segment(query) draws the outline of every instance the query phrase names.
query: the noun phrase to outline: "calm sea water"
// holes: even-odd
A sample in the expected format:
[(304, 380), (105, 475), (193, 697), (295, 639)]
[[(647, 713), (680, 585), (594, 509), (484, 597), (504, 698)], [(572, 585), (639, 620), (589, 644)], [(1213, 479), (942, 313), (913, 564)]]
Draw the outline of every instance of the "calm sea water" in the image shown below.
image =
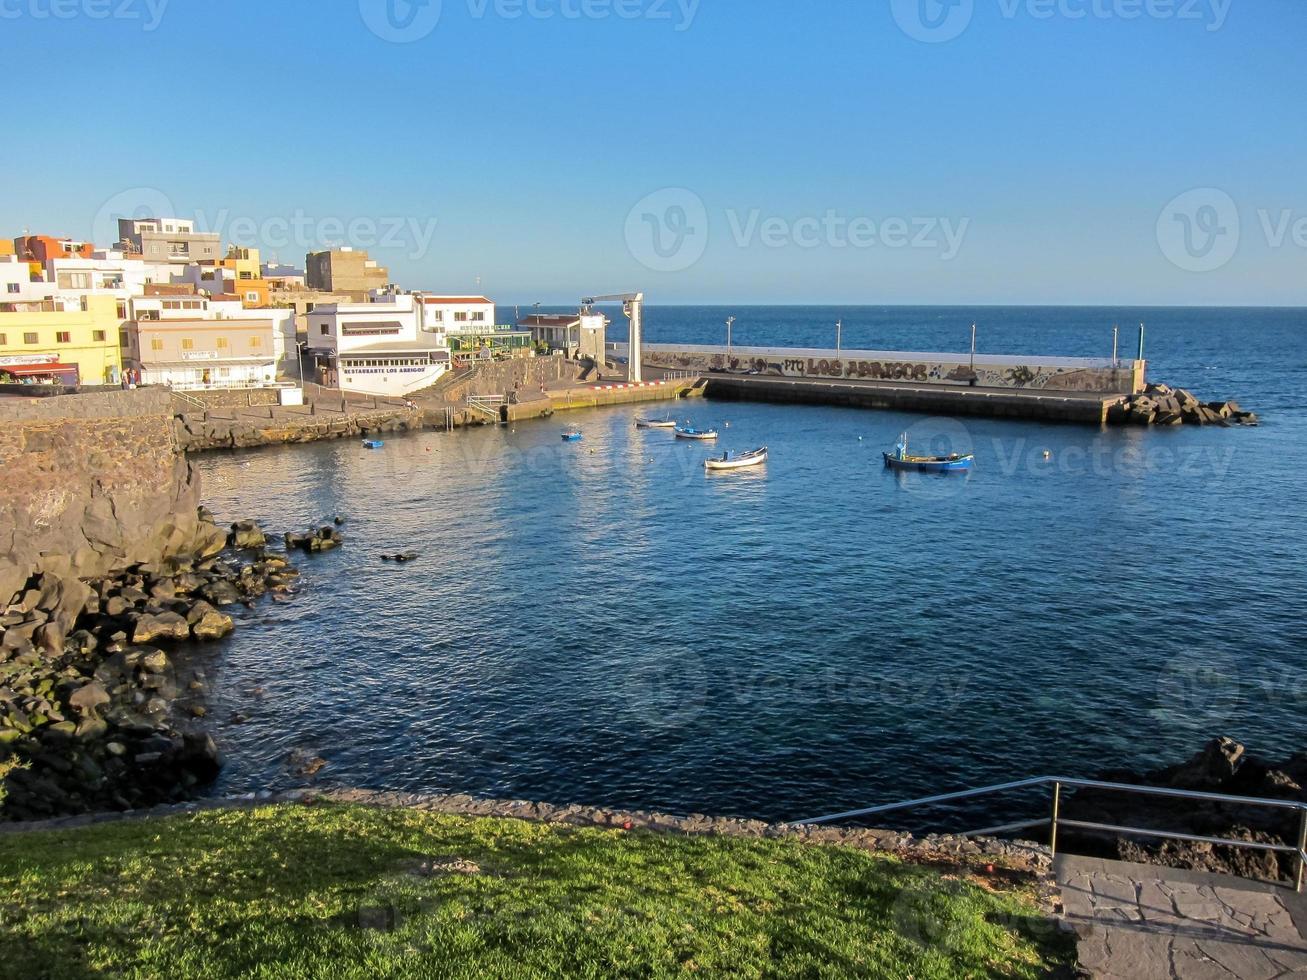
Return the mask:
[[(1144, 319), (1152, 374), (1212, 398), (1236, 398), (1265, 417), (1260, 429), (1117, 430), (764, 404), (680, 403), (678, 416), (723, 427), (722, 449), (772, 448), (765, 471), (707, 476), (700, 466), (709, 449), (633, 428), (640, 406), (573, 414), (586, 439), (563, 445), (560, 419), (466, 432), (393, 438), (375, 453), (348, 441), (196, 458), (207, 504), (223, 519), (252, 517), (279, 531), (345, 515), (346, 548), (303, 562), (303, 590), (291, 603), (258, 605), (231, 640), (206, 652), (216, 684), (209, 712), (228, 762), (218, 792), (296, 785), (285, 758), (299, 748), (328, 760), (318, 782), (789, 818), (1046, 772), (1075, 775), (1155, 765), (1188, 753), (1206, 736), (1228, 732), (1265, 754), (1307, 749), (1307, 566), (1302, 553), (1307, 506), (1298, 459), (1307, 453), (1307, 311), (1251, 310), (685, 308), (650, 308), (647, 328), (652, 341), (722, 342), (725, 316), (734, 314), (736, 344), (833, 346), (834, 320), (843, 316), (846, 347), (963, 350), (977, 321), (981, 351), (1106, 356), (1116, 322), (1128, 352)], [(966, 479), (887, 474), (878, 456), (906, 429), (917, 446), (975, 450), (979, 465)], [(380, 554), (416, 549), (421, 561), (396, 567)]]

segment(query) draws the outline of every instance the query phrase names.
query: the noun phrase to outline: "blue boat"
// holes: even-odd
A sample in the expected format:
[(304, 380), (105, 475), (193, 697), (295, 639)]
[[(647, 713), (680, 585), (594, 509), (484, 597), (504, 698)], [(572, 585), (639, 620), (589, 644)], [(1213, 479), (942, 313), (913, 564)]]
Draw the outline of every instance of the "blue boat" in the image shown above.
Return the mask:
[(365, 448), (374, 449), (379, 449), (384, 446), (384, 442), (381, 440), (363, 440), (362, 444)]
[(582, 441), (583, 435), (580, 431), (574, 430), (569, 430), (562, 433), (562, 439), (566, 442), (573, 442)]
[(719, 432), (714, 429), (700, 430), (688, 425), (681, 427), (676, 427), (675, 432), (676, 438), (694, 440), (714, 440), (718, 438)]
[(945, 473), (966, 472), (972, 469), (974, 462), (974, 454), (953, 454), (946, 456), (917, 456), (909, 454), (907, 437), (905, 432), (900, 438), (893, 453), (883, 453), (885, 467), (895, 470), (935, 473)]

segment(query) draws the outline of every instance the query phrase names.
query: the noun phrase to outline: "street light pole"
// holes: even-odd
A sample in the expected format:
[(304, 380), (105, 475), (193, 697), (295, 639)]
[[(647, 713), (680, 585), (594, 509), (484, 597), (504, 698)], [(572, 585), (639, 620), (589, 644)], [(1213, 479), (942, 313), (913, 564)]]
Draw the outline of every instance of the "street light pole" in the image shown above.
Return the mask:
[(728, 356), (730, 356), (732, 347), (732, 326), (736, 318), (737, 317), (731, 316), (726, 319)]
[(842, 319), (837, 321), (836, 354), (838, 359), (840, 355), (842, 346)]

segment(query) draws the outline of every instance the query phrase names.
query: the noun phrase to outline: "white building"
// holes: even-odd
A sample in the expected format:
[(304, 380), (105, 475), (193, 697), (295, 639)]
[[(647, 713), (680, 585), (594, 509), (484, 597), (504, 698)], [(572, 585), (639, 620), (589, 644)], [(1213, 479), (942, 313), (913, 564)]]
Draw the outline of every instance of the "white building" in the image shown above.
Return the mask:
[(53, 284), (43, 281), (32, 282), (32, 271), (29, 262), (10, 255), (0, 257), (0, 304), (37, 302), (51, 298), (56, 292)]
[(372, 291), (367, 303), (338, 303), (317, 305), (308, 315), (308, 346), (315, 356), (322, 385), (376, 395), (403, 396), (432, 385), (451, 367), (444, 325), (444, 313), (454, 311), (439, 304), (426, 304), (422, 295)]
[(142, 260), (111, 251), (99, 251), (91, 258), (70, 257), (52, 259), (49, 263), (49, 278), (60, 295), (80, 296), (90, 293), (108, 293), (121, 300), (141, 294), (152, 279), (149, 268)]

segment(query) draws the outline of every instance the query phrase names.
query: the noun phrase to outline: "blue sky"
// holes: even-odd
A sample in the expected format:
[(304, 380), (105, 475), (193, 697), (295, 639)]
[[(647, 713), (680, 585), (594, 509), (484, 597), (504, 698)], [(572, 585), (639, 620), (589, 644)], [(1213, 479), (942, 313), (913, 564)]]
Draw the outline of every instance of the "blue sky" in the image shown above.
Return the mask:
[[(405, 287), (460, 291), (479, 288), (501, 302), (574, 303), (583, 293), (644, 289), (653, 302), (991, 303), (1307, 305), (1307, 87), (1301, 72), (1307, 5), (1300, 0), (950, 0), (805, 3), (762, 0), (455, 0), (411, 9), (404, 0), (228, 0), (0, 0), (0, 51), (10, 85), (10, 177), (0, 185), (1, 230), (87, 236), (112, 210), (172, 203), (178, 213), (298, 265), (307, 248), (346, 241), (367, 246)], [(412, 17), (405, 44), (383, 38)]]

